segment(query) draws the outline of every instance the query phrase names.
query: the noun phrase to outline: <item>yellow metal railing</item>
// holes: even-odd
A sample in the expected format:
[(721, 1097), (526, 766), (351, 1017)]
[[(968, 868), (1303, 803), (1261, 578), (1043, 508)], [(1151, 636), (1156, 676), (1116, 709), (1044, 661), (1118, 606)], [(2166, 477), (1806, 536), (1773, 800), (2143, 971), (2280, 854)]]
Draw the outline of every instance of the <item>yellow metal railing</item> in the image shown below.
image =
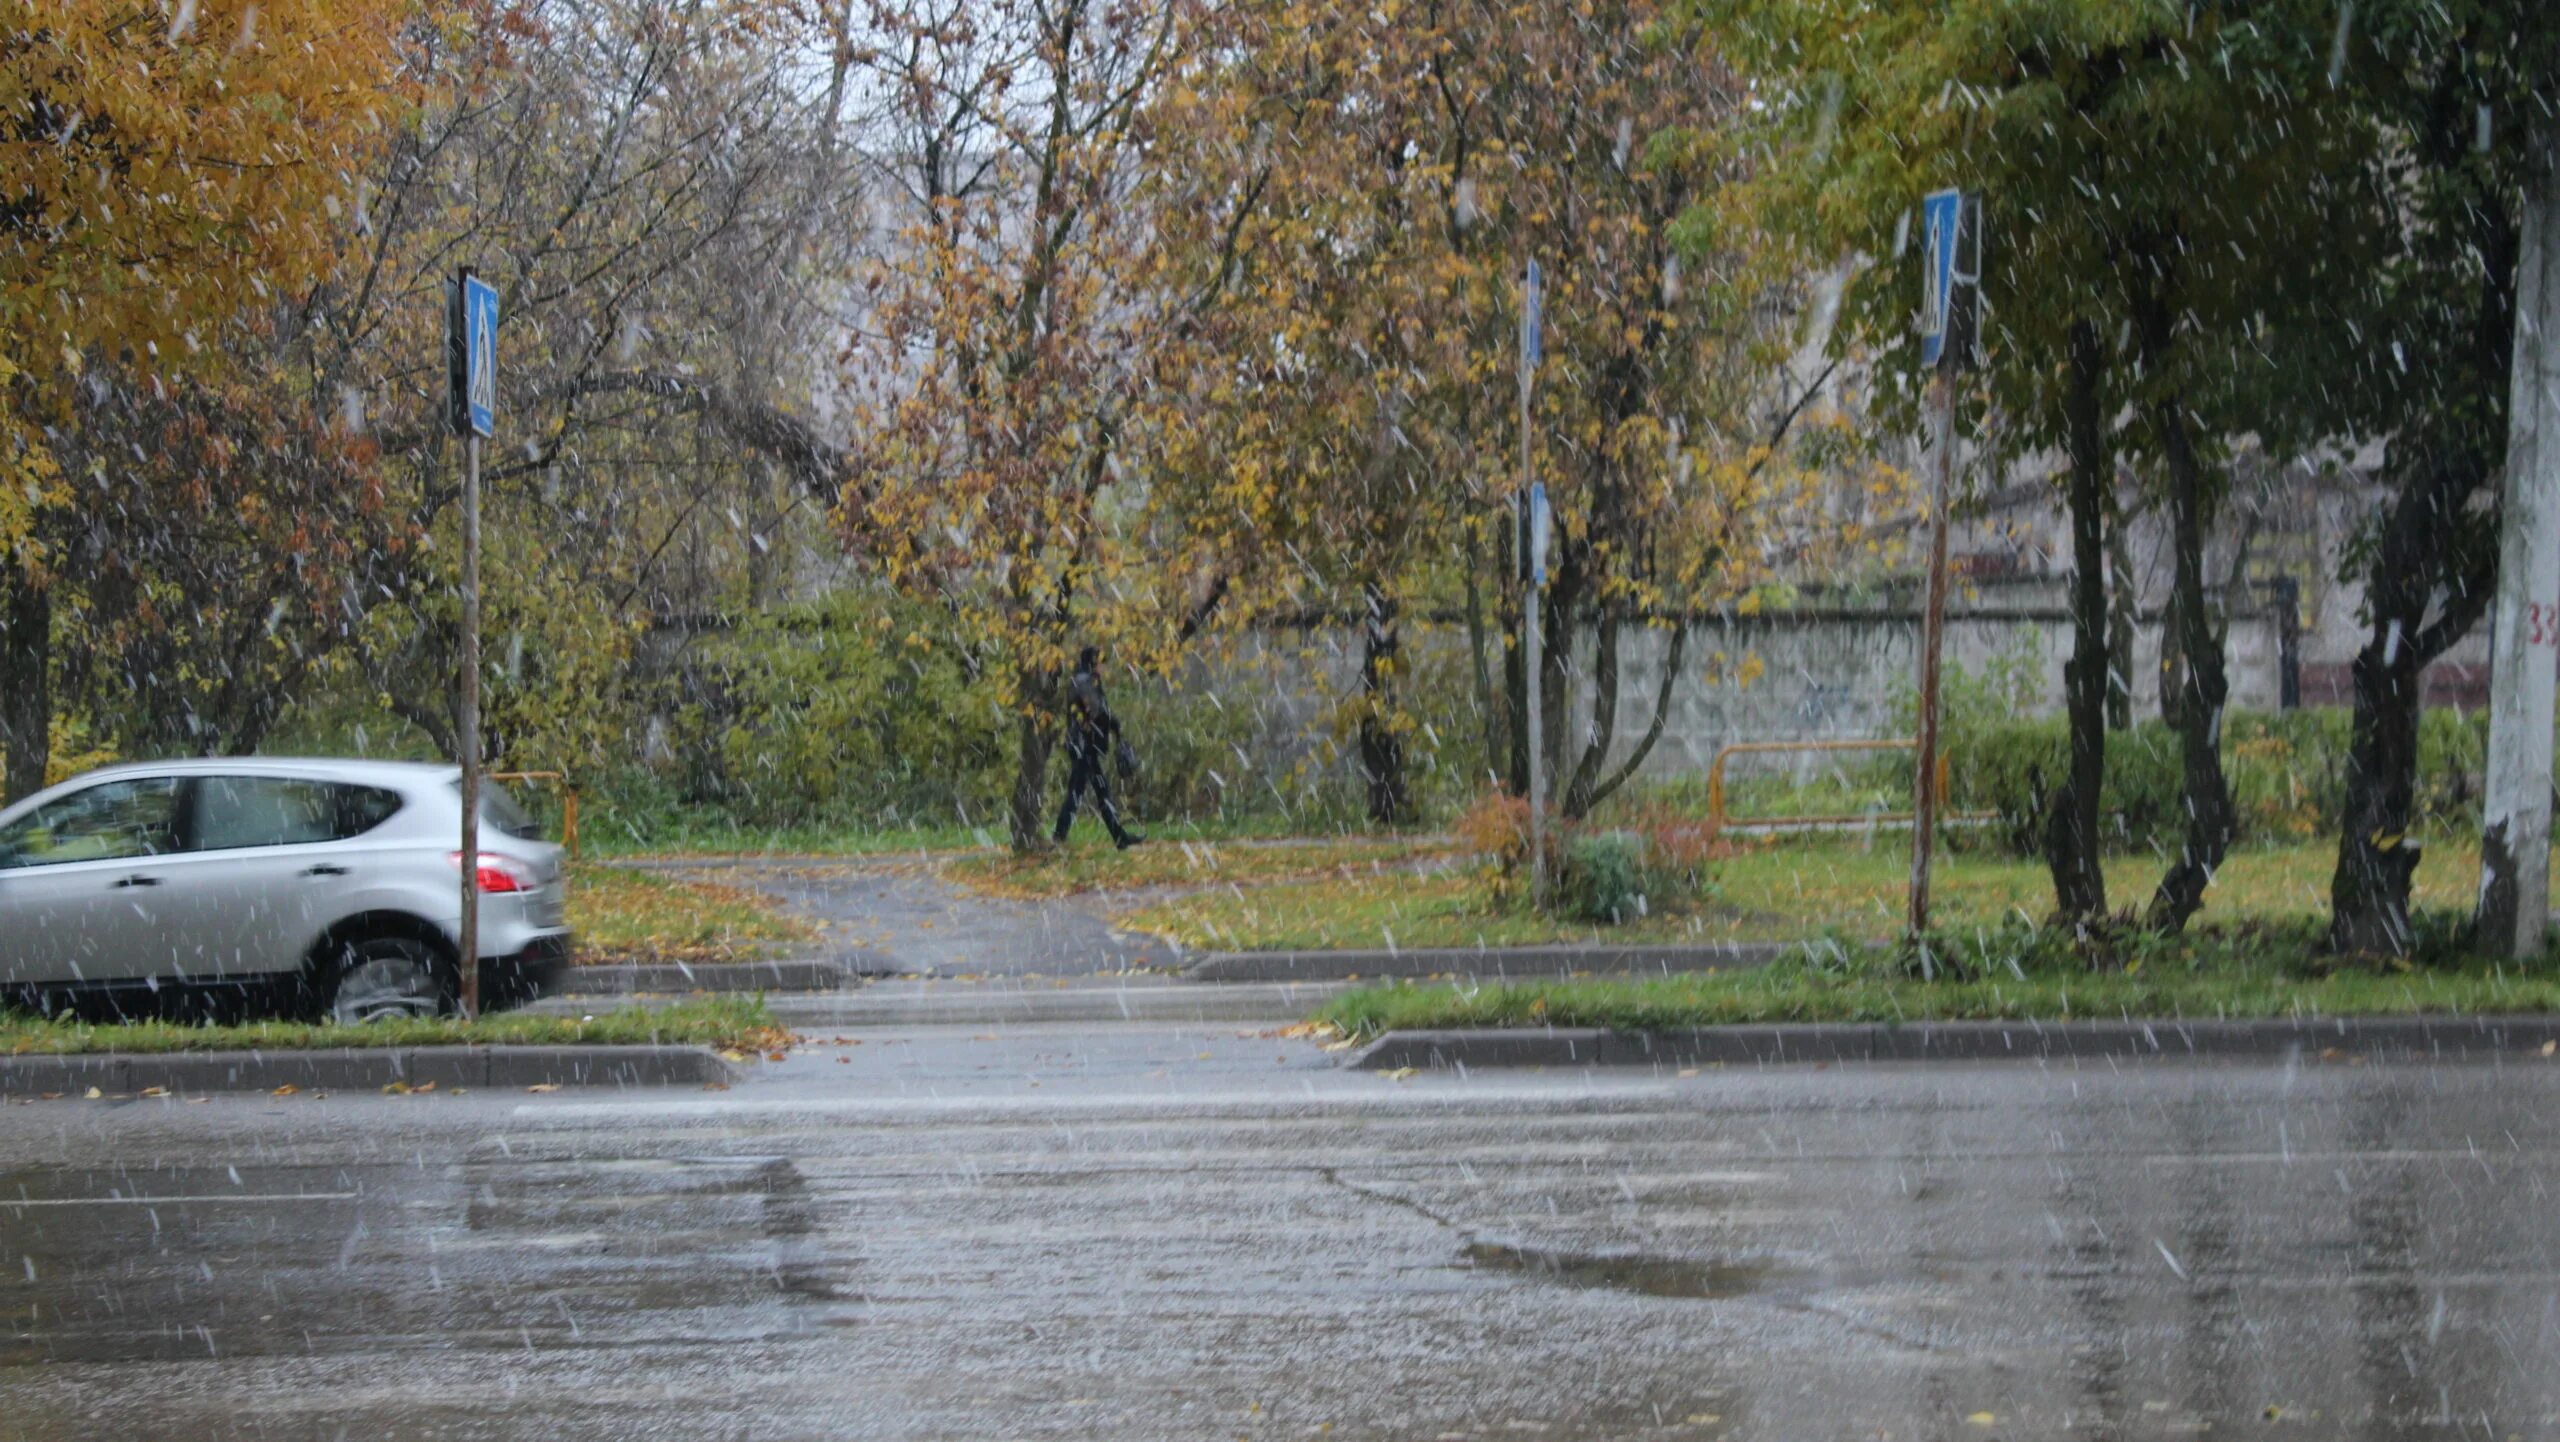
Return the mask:
[[(1911, 738), (1730, 743), (1718, 749), (1708, 775), (1708, 806), (1711, 825), (1722, 831), (1732, 820), (1727, 811), (1725, 776), (1727, 761), (1735, 755), (1772, 753), (1873, 750), (1916, 750), (1918, 742)], [(1836, 827), (1869, 823), (1911, 823), (1915, 818), (1911, 811), (1827, 815), (1743, 818), (1743, 824), (1770, 829)], [(1950, 773), (1947, 753), (1940, 752), (1934, 769), (1933, 786), (1941, 820), (1987, 820), (1993, 813), (1967, 813), (1960, 816), (1944, 811)]]
[(490, 779), (503, 782), (530, 781), (545, 781), (557, 784), (563, 799), (562, 826), (562, 843), (570, 860), (577, 859), (579, 851), (579, 792), (564, 772), (553, 770), (499, 772), (490, 774)]

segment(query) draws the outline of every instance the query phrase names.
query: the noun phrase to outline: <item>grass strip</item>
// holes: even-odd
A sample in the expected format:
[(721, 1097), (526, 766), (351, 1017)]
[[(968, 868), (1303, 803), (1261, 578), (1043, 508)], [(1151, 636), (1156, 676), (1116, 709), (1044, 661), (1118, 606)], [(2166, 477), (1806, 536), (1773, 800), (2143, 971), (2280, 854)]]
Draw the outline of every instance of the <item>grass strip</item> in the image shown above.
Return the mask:
[(580, 963), (659, 962), (717, 963), (765, 959), (815, 937), (815, 927), (786, 914), (764, 894), (747, 887), (583, 861), (574, 867), (568, 881), (569, 924), (577, 938)]
[(774, 1022), (760, 996), (689, 1001), (652, 1011), (635, 1005), (588, 1017), (518, 1012), (492, 1013), (471, 1024), (456, 1018), (381, 1021), (358, 1025), (275, 1020), (218, 1024), (153, 1021), (106, 1023), (0, 1014), (0, 1052), (11, 1054), (160, 1054), (196, 1051), (362, 1049), (479, 1045), (703, 1045), (746, 1051), (770, 1051), (788, 1044), (789, 1033)]
[(2318, 954), (2316, 927), (2280, 925), (2136, 940), (2093, 966), (2083, 945), (2050, 930), (2016, 926), (1947, 943), (1936, 952), (1947, 974), (1922, 980), (1908, 955), (1817, 942), (1762, 969), (1636, 980), (1566, 979), (1489, 984), (1383, 984), (1340, 995), (1318, 1017), (1360, 1037), (1391, 1030), (1561, 1026), (1637, 1031), (1755, 1023), (1810, 1022), (1902, 1023), (1958, 1020), (2235, 1019), (2560, 1012), (2560, 964), (2548, 957), (2519, 967), (2462, 955), (2451, 946), (2459, 918), (2439, 914), (2422, 922), (2421, 961), (2395, 967), (2340, 966)]

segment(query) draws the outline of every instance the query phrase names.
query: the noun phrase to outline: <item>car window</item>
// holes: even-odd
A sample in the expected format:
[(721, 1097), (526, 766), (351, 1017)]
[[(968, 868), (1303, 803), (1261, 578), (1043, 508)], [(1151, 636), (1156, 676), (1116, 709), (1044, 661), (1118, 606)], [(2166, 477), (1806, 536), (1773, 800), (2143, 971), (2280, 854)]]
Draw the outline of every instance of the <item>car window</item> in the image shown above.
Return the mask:
[(348, 839), (373, 829), (399, 810), (403, 800), (396, 792), (376, 787), (281, 777), (213, 776), (198, 780), (193, 813), (194, 850), (211, 851), (311, 844)]
[(0, 866), (26, 867), (145, 857), (176, 851), (178, 782), (174, 778), (158, 777), (103, 782), (43, 805), (0, 828)]
[(502, 784), (483, 778), (481, 785), (481, 813), (484, 823), (504, 834), (518, 839), (541, 840), (540, 827), (516, 798)]
[(318, 843), (337, 839), (337, 801), (329, 784), (290, 778), (245, 776), (211, 776), (198, 778), (194, 809), (194, 849), (227, 850)]
[(389, 789), (348, 783), (339, 783), (332, 786), (337, 805), (336, 836), (341, 839), (359, 836), (380, 825), (400, 810), (404, 802), (400, 794)]

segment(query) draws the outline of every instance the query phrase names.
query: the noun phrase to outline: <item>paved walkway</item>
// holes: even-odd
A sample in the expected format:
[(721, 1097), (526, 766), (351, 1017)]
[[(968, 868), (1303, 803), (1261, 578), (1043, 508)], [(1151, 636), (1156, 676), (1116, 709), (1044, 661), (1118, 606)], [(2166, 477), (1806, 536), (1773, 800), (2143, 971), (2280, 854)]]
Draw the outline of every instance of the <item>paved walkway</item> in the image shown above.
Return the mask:
[(757, 890), (823, 928), (820, 949), (868, 972), (913, 977), (1077, 978), (1174, 969), (1180, 964), (1176, 949), (1156, 937), (1114, 930), (1108, 913), (1129, 904), (1126, 894), (1094, 895), (1042, 901), (1019, 901), (986, 896), (943, 878), (932, 864), (915, 860), (776, 858), (744, 857), (629, 863)]

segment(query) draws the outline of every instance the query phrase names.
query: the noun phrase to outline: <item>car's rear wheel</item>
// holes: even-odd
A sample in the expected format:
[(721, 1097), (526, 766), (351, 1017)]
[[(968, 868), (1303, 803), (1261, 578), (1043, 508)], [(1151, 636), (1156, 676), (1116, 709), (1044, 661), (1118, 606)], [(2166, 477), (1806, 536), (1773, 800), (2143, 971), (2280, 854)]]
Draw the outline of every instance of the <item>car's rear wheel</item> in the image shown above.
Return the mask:
[(449, 968), (434, 950), (418, 940), (400, 937), (381, 937), (352, 943), (341, 952), (328, 1003), (329, 1020), (356, 1025), (378, 1020), (435, 1017), (451, 1010), (455, 999)]

